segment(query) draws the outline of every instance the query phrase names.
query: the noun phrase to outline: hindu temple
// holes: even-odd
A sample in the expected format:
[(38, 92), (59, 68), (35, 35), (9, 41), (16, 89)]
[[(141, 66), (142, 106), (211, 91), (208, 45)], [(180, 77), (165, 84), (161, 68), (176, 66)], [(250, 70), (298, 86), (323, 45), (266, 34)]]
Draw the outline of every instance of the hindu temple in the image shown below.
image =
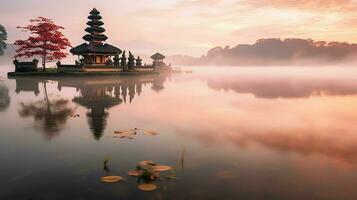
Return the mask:
[(105, 24), (102, 21), (102, 17), (99, 12), (95, 7), (90, 13), (88, 17), (89, 21), (87, 23), (88, 27), (84, 30), (88, 33), (82, 37), (86, 42), (82, 44), (71, 49), (70, 51), (73, 55), (77, 55), (80, 61), (84, 68), (91, 68), (106, 67), (110, 65), (114, 56), (122, 53), (122, 50), (112, 45), (105, 43), (105, 41), (109, 38), (104, 34), (105, 30), (102, 26)]

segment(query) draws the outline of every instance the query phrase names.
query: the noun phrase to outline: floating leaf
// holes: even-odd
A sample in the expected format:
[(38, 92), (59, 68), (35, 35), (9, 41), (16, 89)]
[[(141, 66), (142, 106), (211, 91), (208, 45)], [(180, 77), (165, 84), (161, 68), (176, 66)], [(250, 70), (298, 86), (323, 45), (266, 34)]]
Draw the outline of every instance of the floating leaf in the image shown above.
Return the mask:
[(151, 183), (147, 183), (145, 184), (139, 184), (138, 187), (140, 190), (147, 191), (152, 191), (157, 189), (157, 185)]
[(121, 181), (124, 179), (120, 176), (105, 176), (101, 178), (101, 181), (105, 183), (112, 183)]
[(158, 133), (154, 130), (144, 130), (145, 132), (145, 134), (150, 135), (158, 135)]
[(144, 161), (140, 161), (139, 164), (141, 166), (149, 166), (147, 165), (153, 166), (157, 164), (153, 161), (145, 160)]
[(122, 138), (134, 139), (135, 138), (131, 135), (123, 135), (119, 137)]
[(154, 166), (153, 167), (153, 171), (160, 172), (162, 172), (172, 170), (172, 167), (171, 166), (163, 165), (156, 165)]
[(177, 179), (177, 176), (174, 174), (169, 174), (164, 176), (166, 177), (164, 178), (169, 179)]
[(135, 135), (136, 133), (135, 129), (130, 129), (132, 130), (122, 130), (114, 131), (115, 134), (128, 134)]
[(143, 170), (132, 170), (128, 172), (128, 175), (137, 177), (142, 175), (144, 173)]
[(114, 138), (123, 138), (134, 139), (134, 135), (128, 134), (118, 134), (116, 135), (111, 136)]

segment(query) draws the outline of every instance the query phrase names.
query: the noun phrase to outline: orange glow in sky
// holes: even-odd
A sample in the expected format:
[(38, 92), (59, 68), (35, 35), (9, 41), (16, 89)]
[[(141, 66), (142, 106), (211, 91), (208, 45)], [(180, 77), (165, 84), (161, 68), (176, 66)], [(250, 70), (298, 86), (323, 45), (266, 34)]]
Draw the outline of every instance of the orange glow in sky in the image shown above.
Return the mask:
[(78, 0), (74, 1), (66, 0), (57, 1), (31, 0), (15, 0), (2, 2), (0, 10), (0, 22), (8, 29), (10, 42), (24, 35), (15, 26), (27, 24), (28, 19), (40, 16), (52, 18), (59, 24), (64, 26), (66, 35), (74, 45), (81, 43), (88, 14), (91, 8), (95, 7), (101, 11), (105, 22), (106, 34), (109, 38), (108, 43), (112, 43), (124, 49), (131, 49), (139, 53), (149, 53), (160, 51), (169, 54), (201, 55), (214, 46), (223, 46), (227, 45), (234, 46), (240, 43), (252, 43), (258, 39), (275, 37), (286, 38), (292, 37), (309, 38), (316, 40), (357, 42), (357, 1), (348, 0), (219, 0), (139, 0), (134, 2), (119, 0)]

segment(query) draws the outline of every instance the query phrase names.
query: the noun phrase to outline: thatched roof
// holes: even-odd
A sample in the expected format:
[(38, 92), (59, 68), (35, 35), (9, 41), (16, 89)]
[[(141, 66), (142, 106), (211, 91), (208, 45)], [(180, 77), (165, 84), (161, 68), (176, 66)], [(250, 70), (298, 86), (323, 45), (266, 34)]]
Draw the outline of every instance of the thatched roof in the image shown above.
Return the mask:
[(101, 33), (105, 32), (105, 29), (101, 27), (95, 26), (91, 27), (88, 27), (84, 30), (89, 33), (93, 33), (98, 32), (96, 33)]
[(95, 21), (88, 21), (86, 24), (89, 26), (102, 26), (105, 24), (101, 21), (97, 20)]
[(89, 42), (94, 41), (104, 41), (108, 39), (108, 37), (106, 35), (102, 34), (96, 34), (90, 35), (92, 34), (88, 34), (82, 37), (84, 40)]
[(90, 44), (84, 43), (80, 45), (71, 49), (70, 52), (75, 55), (83, 55), (92, 53), (101, 54), (113, 55), (117, 54), (121, 54), (123, 52), (118, 48), (108, 44)]
[(94, 7), (90, 13), (92, 15), (98, 15), (101, 13), (95, 8)]
[(89, 14), (88, 19), (93, 20), (100, 20), (103, 18), (99, 15), (90, 15)]
[(154, 60), (161, 60), (165, 59), (165, 56), (159, 53), (157, 53), (153, 55), (150, 57)]
[(90, 12), (90, 16), (87, 18), (91, 20), (87, 22), (88, 27), (84, 30), (89, 33), (82, 38), (90, 44), (84, 43), (71, 49), (70, 52), (75, 55), (79, 55), (98, 54), (111, 55), (120, 54), (123, 52), (118, 48), (108, 44), (103, 44), (103, 42), (109, 38), (105, 35), (101, 33), (105, 33), (105, 29), (101, 27), (104, 23), (99, 19), (101, 19), (100, 12), (96, 9), (95, 8)]

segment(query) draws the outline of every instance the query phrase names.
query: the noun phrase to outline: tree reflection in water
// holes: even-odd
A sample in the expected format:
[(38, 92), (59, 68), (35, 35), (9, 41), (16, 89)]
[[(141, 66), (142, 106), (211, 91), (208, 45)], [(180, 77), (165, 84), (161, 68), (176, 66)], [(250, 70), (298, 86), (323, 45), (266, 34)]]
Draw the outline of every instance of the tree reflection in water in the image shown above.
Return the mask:
[[(128, 77), (114, 78), (108, 77), (104, 79), (92, 78), (53, 78), (53, 80), (58, 82), (58, 90), (59, 92), (65, 87), (75, 88), (80, 94), (71, 100), (77, 104), (84, 107), (88, 110), (86, 115), (89, 127), (92, 132), (94, 138), (98, 141), (102, 137), (106, 127), (109, 114), (109, 109), (123, 103), (132, 103), (136, 95), (140, 96), (144, 85), (150, 84), (152, 89), (158, 92), (164, 89), (164, 83), (168, 76), (154, 75), (137, 77)], [(20, 78), (16, 80), (16, 93), (32, 91), (37, 96), (39, 93), (39, 83), (43, 84), (43, 89), (44, 99), (35, 102), (27, 103), (20, 103), (21, 108), (19, 112), (21, 117), (33, 117), (36, 123), (35, 127), (39, 128), (45, 132), (48, 139), (50, 139), (57, 135), (63, 128), (69, 116), (74, 113), (74, 109), (70, 107), (70, 101), (59, 97), (49, 99), (46, 86), (47, 80), (43, 80), (27, 78), (27, 79)]]
[(10, 101), (9, 90), (5, 84), (0, 83), (0, 112), (2, 112), (6, 110), (9, 106), (10, 105)]
[(49, 99), (46, 86), (46, 82), (43, 82), (44, 90), (44, 95), (45, 95), (44, 99), (33, 102), (28, 103), (20, 102), (20, 108), (19, 113), (21, 117), (33, 117), (35, 121), (35, 128), (42, 130), (44, 132), (47, 139), (51, 139), (59, 134), (64, 127), (66, 122), (70, 115), (74, 113), (74, 109), (70, 107), (70, 103), (69, 100), (60, 97), (56, 97)]

